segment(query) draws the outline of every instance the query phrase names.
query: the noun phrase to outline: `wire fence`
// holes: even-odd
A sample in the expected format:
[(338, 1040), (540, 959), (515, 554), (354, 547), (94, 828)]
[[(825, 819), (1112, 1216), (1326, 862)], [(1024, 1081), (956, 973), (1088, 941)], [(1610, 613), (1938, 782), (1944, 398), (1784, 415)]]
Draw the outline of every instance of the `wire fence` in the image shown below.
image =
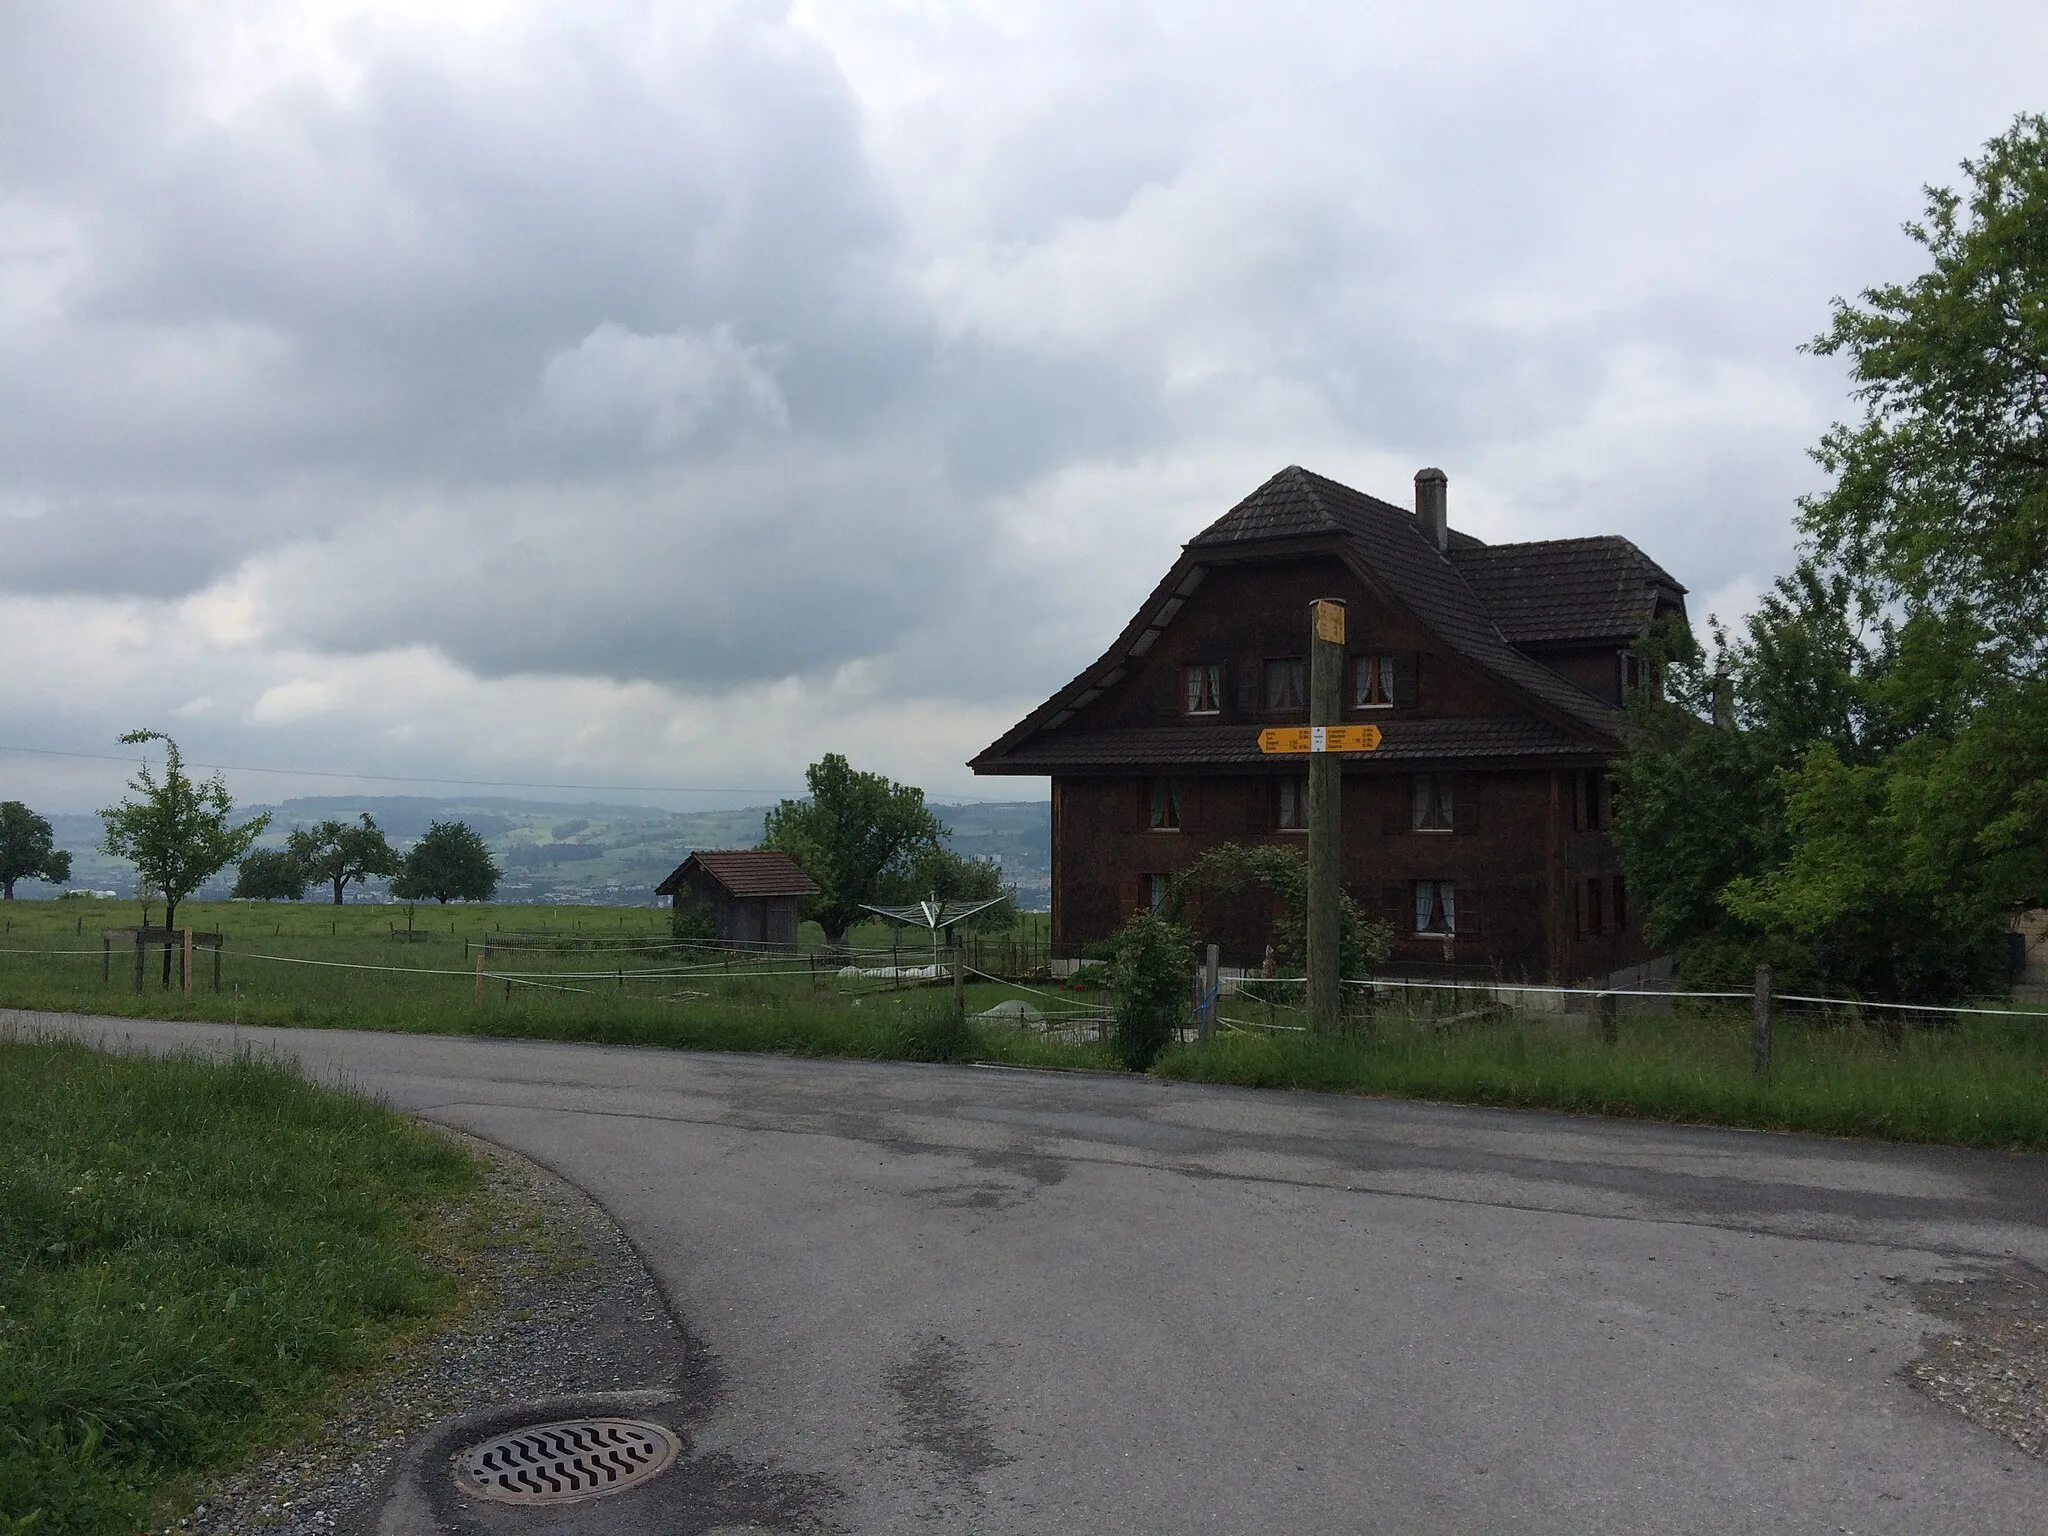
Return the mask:
[[(226, 955), (237, 963), (501, 984), (509, 997), (515, 988), (596, 996), (662, 983), (665, 1001), (717, 998), (714, 981), (811, 982), (813, 990), (884, 991), (952, 983), (955, 963), (965, 979), (1002, 986), (1038, 1016), (1013, 1011), (1005, 1017), (1055, 1030), (1109, 1027), (1108, 993), (1096, 988), (1092, 1001), (1053, 976), (1049, 944), (1029, 937), (961, 943), (957, 951), (899, 944), (833, 947), (800, 953), (781, 946), (577, 934), (497, 935), (464, 942), (465, 966), (404, 965), (230, 949)], [(1343, 981), (1370, 1011), (1396, 1005), (1443, 1022), (1478, 1018), (1612, 1012), (1621, 1006), (1661, 1011), (1682, 1003), (1788, 1008), (1803, 1016), (1837, 1022), (1876, 1018), (1900, 1027), (1979, 1018), (2048, 1023), (2048, 1009), (1995, 1002), (1939, 1004), (1796, 992), (1617, 986), (1568, 986), (1510, 981), (1370, 977)], [(1197, 1032), (1298, 1033), (1306, 1030), (1302, 977), (1219, 973), (1191, 994), (1189, 1027)], [(105, 965), (112, 951), (104, 944), (95, 948), (0, 946), (0, 956), (31, 958), (99, 957)], [(669, 963), (623, 964), (633, 954), (664, 957)], [(532, 963), (542, 955), (557, 955), (573, 964), (551, 967)], [(615, 954), (621, 963), (594, 968), (587, 957)], [(498, 955), (530, 957), (525, 964), (493, 964)]]

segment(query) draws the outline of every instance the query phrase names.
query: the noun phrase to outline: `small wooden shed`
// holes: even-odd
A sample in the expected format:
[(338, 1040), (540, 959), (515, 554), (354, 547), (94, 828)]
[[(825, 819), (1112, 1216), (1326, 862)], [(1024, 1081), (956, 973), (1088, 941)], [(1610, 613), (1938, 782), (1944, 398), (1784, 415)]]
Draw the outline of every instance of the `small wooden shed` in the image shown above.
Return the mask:
[(817, 893), (819, 888), (790, 856), (771, 849), (695, 851), (656, 888), (658, 895), (669, 896), (677, 912), (694, 907), (708, 919), (705, 927), (719, 942), (755, 948), (796, 949), (798, 940), (799, 904), (803, 898)]

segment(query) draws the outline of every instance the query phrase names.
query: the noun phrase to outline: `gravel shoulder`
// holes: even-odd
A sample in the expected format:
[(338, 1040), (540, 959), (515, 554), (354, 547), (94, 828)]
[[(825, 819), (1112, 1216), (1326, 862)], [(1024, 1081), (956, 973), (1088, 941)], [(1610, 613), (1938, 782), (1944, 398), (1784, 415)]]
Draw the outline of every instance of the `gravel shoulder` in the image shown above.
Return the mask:
[(670, 1390), (682, 1381), (686, 1341), (658, 1287), (630, 1243), (602, 1209), (573, 1185), (517, 1154), (471, 1137), (449, 1133), (483, 1158), (489, 1171), (475, 1197), (448, 1213), (452, 1257), (469, 1302), (456, 1321), (386, 1368), (345, 1384), (315, 1440), (277, 1451), (205, 1488), (192, 1512), (164, 1534), (308, 1536), (366, 1531), (407, 1450), (436, 1424), (458, 1415), (551, 1397), (636, 1389)]
[(2036, 1459), (2048, 1460), (2048, 1277), (2029, 1265), (2013, 1264), (1959, 1279), (1930, 1281), (1909, 1287), (1918, 1306), (1951, 1326), (1955, 1331), (1930, 1337), (1926, 1351), (1907, 1368), (1907, 1379), (1920, 1391), (1979, 1426), (2010, 1441)]

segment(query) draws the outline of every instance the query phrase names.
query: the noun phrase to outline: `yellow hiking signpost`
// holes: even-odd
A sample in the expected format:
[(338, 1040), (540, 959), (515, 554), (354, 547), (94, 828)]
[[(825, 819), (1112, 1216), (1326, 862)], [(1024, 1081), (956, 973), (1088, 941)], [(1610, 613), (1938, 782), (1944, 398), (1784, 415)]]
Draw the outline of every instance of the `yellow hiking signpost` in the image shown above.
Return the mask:
[(1259, 744), (1262, 754), (1302, 754), (1314, 752), (1372, 752), (1379, 748), (1383, 736), (1378, 726), (1366, 724), (1351, 725), (1288, 727), (1270, 727), (1260, 730)]

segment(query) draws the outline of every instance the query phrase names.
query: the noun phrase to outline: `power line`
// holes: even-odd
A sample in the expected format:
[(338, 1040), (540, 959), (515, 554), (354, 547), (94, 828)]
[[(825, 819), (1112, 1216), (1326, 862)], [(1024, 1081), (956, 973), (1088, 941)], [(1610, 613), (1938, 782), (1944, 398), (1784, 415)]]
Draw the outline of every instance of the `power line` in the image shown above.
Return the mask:
[[(500, 788), (552, 789), (610, 793), (793, 795), (803, 791), (755, 787), (609, 785), (540, 781), (510, 781), (271, 768), (193, 760), (192, 767), (243, 773), (402, 784)], [(0, 750), (34, 755), (133, 764), (137, 757), (0, 744)]]

